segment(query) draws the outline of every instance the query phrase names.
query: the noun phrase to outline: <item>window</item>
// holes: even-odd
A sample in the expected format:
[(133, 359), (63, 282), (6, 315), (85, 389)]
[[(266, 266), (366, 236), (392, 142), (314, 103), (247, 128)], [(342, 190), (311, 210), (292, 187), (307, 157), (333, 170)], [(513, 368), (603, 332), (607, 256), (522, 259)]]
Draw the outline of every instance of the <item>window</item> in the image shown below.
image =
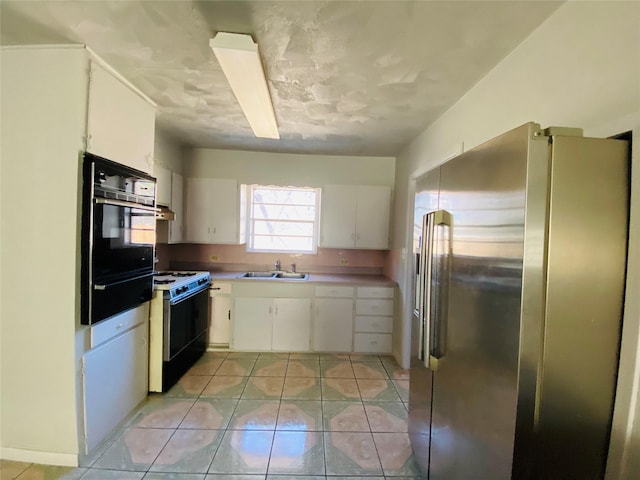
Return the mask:
[(317, 244), (319, 189), (307, 188), (251, 185), (250, 189), (249, 214), (249, 234), (248, 251), (278, 251), (315, 253)]

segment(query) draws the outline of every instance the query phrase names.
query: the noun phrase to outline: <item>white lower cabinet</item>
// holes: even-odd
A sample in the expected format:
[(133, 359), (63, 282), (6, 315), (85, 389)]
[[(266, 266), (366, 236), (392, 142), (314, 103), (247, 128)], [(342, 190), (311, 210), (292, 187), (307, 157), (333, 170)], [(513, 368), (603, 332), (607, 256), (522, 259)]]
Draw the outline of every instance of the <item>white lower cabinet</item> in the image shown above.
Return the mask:
[(232, 287), (231, 283), (227, 283), (213, 282), (210, 288), (210, 298), (211, 302), (209, 332), (209, 337), (208, 341), (210, 345), (219, 346), (229, 346), (231, 327), (232, 297)]
[(90, 452), (101, 443), (108, 434), (148, 395), (148, 326), (149, 304), (146, 304), (99, 323), (92, 330), (92, 348), (83, 355), (82, 362), (83, 396), (84, 404), (86, 453)]
[(264, 298), (239, 297), (235, 299), (235, 306), (233, 314), (233, 333), (232, 348), (238, 350), (244, 350), (267, 351), (271, 350), (272, 329), (273, 325), (271, 315), (272, 298)]
[(273, 300), (273, 319), (272, 342), (272, 350), (281, 351), (308, 351), (310, 347), (311, 313), (311, 299), (289, 298), (278, 298)]
[(392, 349), (391, 336), (390, 334), (360, 333), (356, 333), (354, 340), (354, 351), (361, 353), (390, 353)]
[[(388, 353), (392, 352), (393, 311), (394, 293), (393, 287), (373, 287), (363, 286), (355, 288), (348, 285), (296, 285), (266, 281), (234, 282), (234, 303), (231, 311), (232, 329), (230, 348), (234, 350), (253, 351), (294, 351)], [(230, 315), (226, 303), (214, 309), (214, 318)], [(216, 295), (215, 302), (224, 293), (221, 289)], [(224, 285), (213, 282), (215, 287)]]
[(314, 351), (343, 352), (348, 352), (352, 351), (353, 311), (353, 298), (316, 298), (315, 303), (313, 346)]
[(232, 348), (239, 350), (245, 350), (268, 351), (272, 350), (283, 351), (309, 351), (309, 345), (311, 318), (311, 300), (306, 298), (267, 298), (239, 297), (235, 300), (233, 338)]
[(394, 289), (389, 287), (359, 287), (357, 290), (354, 343), (354, 351), (362, 353), (390, 353), (392, 349), (392, 344)]

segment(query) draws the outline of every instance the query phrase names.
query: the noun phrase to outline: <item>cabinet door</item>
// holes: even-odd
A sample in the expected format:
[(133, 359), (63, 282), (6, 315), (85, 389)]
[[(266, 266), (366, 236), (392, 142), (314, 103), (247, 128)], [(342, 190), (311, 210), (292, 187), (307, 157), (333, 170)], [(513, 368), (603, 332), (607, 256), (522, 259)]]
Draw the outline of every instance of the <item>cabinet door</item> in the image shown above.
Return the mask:
[(183, 195), (184, 191), (182, 175), (173, 172), (171, 182), (171, 207), (175, 215), (175, 219), (169, 222), (169, 243), (179, 243), (183, 241), (184, 217)]
[(212, 306), (211, 311), (211, 323), (209, 327), (209, 344), (216, 345), (228, 345), (230, 338), (231, 310), (232, 298), (227, 295), (216, 295), (211, 297)]
[(273, 302), (274, 313), (273, 320), (272, 349), (282, 351), (308, 351), (310, 347), (311, 304), (310, 299), (292, 298), (276, 298)]
[(356, 224), (356, 239), (355, 244), (356, 248), (369, 249), (385, 249), (389, 248), (389, 222), (391, 195), (391, 191), (389, 187), (381, 186), (361, 186), (357, 187), (358, 194)]
[(244, 350), (267, 351), (271, 350), (272, 328), (272, 300), (268, 298), (237, 297), (234, 304), (233, 319), (233, 334), (232, 349)]
[(87, 451), (93, 450), (131, 410), (147, 396), (148, 364), (148, 334), (147, 323), (143, 323), (129, 331), (87, 352), (83, 358), (83, 388), (85, 423), (85, 431)]
[(154, 164), (153, 173), (156, 178), (156, 204), (171, 207), (172, 193), (172, 176), (170, 171), (158, 164)]
[(148, 173), (152, 172), (155, 128), (155, 107), (150, 104), (118, 79), (96, 63), (92, 63), (89, 88), (87, 149), (92, 153)]
[(340, 351), (347, 352), (352, 351), (353, 311), (353, 300), (341, 298), (317, 298), (315, 310), (313, 346), (315, 351)]
[(210, 220), (211, 216), (210, 209), (210, 179), (202, 178), (187, 178), (186, 207), (186, 238), (188, 242), (199, 243), (211, 243), (211, 225)]
[(339, 185), (326, 185), (322, 190), (320, 246), (330, 248), (353, 248), (355, 243), (356, 206), (357, 196), (357, 187), (353, 186)]
[(211, 216), (212, 238), (212, 243), (219, 244), (230, 244), (239, 243), (239, 197), (238, 184), (236, 180), (224, 179), (208, 179), (210, 187), (210, 192), (209, 209)]

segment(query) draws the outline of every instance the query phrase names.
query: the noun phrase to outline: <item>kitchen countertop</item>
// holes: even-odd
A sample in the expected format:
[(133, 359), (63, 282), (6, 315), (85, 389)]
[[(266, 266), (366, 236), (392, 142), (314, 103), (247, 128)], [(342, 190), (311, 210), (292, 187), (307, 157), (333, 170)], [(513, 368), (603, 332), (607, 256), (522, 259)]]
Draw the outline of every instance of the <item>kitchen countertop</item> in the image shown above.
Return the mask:
[(212, 281), (229, 281), (254, 282), (296, 283), (303, 284), (311, 283), (318, 284), (334, 284), (357, 285), (365, 285), (389, 287), (396, 287), (396, 282), (383, 275), (347, 274), (309, 273), (307, 280), (293, 279), (250, 278), (243, 278), (239, 277), (245, 272), (223, 272), (217, 271), (211, 273), (211, 277)]

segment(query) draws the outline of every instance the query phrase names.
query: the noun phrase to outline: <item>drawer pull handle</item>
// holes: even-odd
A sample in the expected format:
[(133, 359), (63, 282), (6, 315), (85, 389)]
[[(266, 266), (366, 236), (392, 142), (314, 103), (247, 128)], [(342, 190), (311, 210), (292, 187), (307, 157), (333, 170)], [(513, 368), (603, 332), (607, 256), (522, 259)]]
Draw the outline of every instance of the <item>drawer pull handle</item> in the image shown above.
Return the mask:
[(211, 290), (221, 290), (221, 287), (212, 287)]
[(372, 341), (371, 344), (373, 345), (377, 345), (378, 343), (378, 341)]

